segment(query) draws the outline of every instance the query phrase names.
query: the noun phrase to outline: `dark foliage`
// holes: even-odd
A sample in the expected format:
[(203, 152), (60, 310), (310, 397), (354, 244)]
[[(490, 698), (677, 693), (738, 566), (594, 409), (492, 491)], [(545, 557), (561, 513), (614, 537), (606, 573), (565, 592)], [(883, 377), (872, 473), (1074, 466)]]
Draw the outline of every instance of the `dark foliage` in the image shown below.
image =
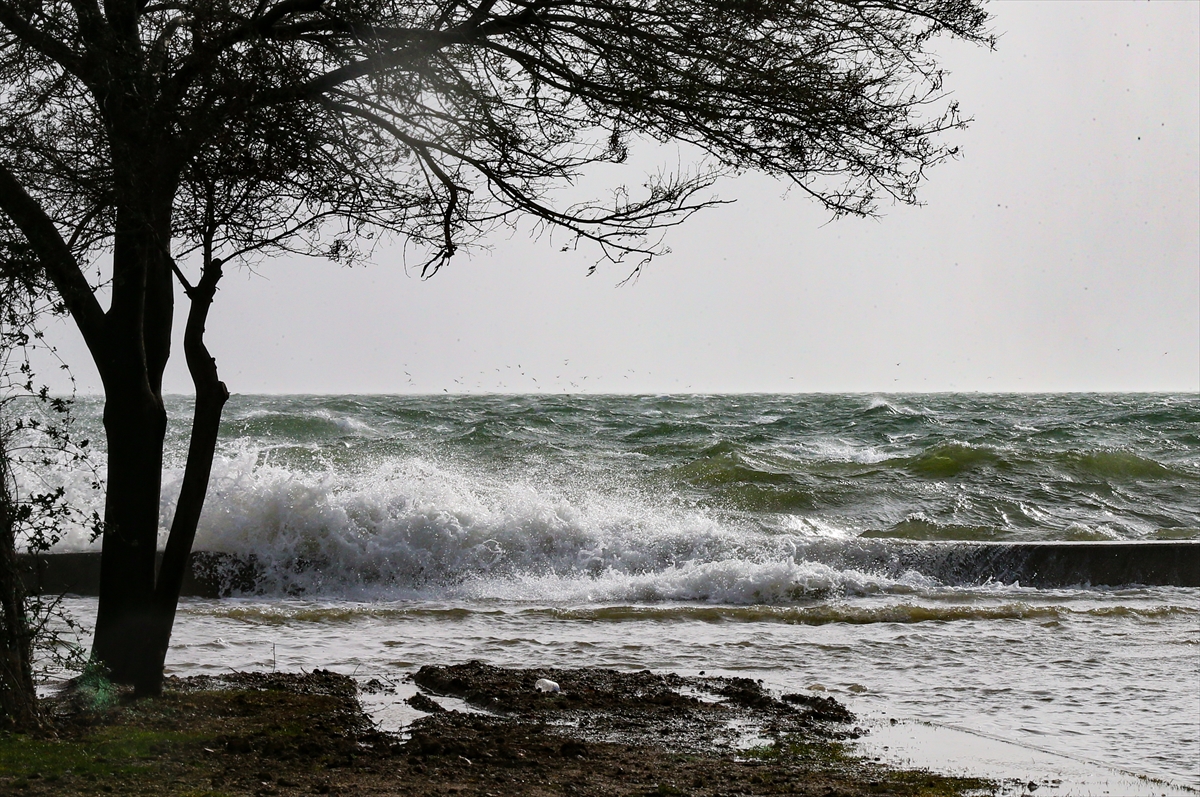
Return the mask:
[(49, 550), (58, 541), (65, 525), (87, 523), (80, 510), (67, 501), (64, 488), (44, 480), (50, 470), (65, 466), (87, 467), (87, 441), (74, 436), (70, 400), (50, 395), (46, 386), (37, 384), (29, 353), (39, 349), (54, 354), (42, 340), (38, 322), (55, 307), (47, 303), (48, 287), (22, 251), (10, 251), (0, 256), (0, 495), (0, 727), (25, 731), (39, 728), (43, 722), (36, 697), (36, 676), (48, 667), (79, 664), (79, 648), (71, 642), (76, 626), (73, 619), (61, 610), (58, 597), (27, 589), (28, 574), (18, 554), (25, 553), (37, 556)]

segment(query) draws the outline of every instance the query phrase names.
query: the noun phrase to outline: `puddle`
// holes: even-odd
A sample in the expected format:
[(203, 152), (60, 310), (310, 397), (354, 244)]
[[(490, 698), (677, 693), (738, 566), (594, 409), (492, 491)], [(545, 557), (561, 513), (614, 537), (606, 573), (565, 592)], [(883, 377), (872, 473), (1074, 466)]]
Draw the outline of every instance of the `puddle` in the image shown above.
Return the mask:
[[(417, 709), (405, 702), (411, 697), (421, 691), (416, 684), (407, 679), (389, 680), (385, 691), (369, 691), (361, 687), (371, 676), (356, 676), (360, 686), (358, 698), (364, 710), (379, 729), (386, 732), (399, 733), (403, 737), (409, 725), (421, 717), (428, 716), (428, 712)], [(446, 710), (474, 714), (489, 714), (489, 713), (458, 698), (439, 695), (432, 698)]]
[(775, 739), (761, 734), (763, 727), (761, 722), (738, 719), (729, 721), (725, 724), (724, 731), (729, 740), (728, 745), (738, 751), (746, 751), (754, 748), (766, 746), (772, 744)]
[(994, 779), (1002, 782), (998, 797), (1021, 797), (1028, 795), (1055, 797), (1197, 797), (1200, 789), (1144, 777), (1100, 764), (956, 728), (926, 722), (873, 720), (862, 726), (868, 732), (855, 743), (860, 754), (885, 764), (929, 770), (949, 774)]
[(700, 703), (708, 705), (713, 705), (720, 702), (719, 698), (710, 690), (699, 688), (685, 683), (685, 684), (673, 686), (674, 691), (684, 697), (693, 698)]

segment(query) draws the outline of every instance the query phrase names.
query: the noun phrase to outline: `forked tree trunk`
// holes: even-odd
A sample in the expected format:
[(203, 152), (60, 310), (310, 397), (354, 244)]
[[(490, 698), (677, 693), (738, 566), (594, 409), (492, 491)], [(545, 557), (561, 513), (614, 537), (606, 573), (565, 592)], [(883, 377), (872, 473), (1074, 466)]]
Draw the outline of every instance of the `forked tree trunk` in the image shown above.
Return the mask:
[[(203, 342), (205, 321), (221, 274), (221, 264), (207, 248), (203, 276), (195, 287), (188, 285), (170, 257), (172, 189), (140, 199), (117, 212), (114, 252), (112, 304), (105, 317), (103, 341), (92, 349), (104, 383), (106, 398), (104, 420), (108, 443), (108, 477), (98, 613), (92, 655), (106, 667), (113, 682), (134, 685), (136, 695), (152, 695), (161, 693), (164, 665), (180, 590), (206, 493), (222, 410), (229, 395)], [(154, 572), (160, 513), (163, 452), (167, 419), (162, 397), (162, 376), (169, 354), (173, 309), (173, 281), (178, 276), (192, 302), (184, 337), (185, 356), (196, 388), (196, 404), (186, 469), (174, 519), (159, 572)], [(146, 180), (145, 184), (160, 187), (170, 181)]]
[(106, 497), (99, 600), (92, 656), (105, 666), (114, 682), (133, 685), (138, 693), (158, 693), (162, 670), (155, 671), (155, 614), (154, 609), (155, 563), (159, 526), (163, 452), (167, 419), (161, 393), (162, 377), (169, 354), (173, 304), (170, 252), (170, 195), (156, 204), (152, 198), (118, 210), (114, 242), (112, 303), (106, 315), (103, 346), (92, 350), (105, 388), (104, 423), (108, 445)]
[(112, 50), (109, 67), (116, 78), (101, 100), (109, 124), (115, 186), (110, 200), (114, 213), (110, 309), (103, 311), (57, 228), (14, 176), (0, 163), (0, 207), (15, 220), (46, 263), (46, 270), (76, 321), (97, 366), (105, 389), (104, 423), (107, 439), (107, 482), (99, 598), (92, 653), (115, 682), (133, 685), (139, 695), (161, 692), (162, 669), (183, 575), (205, 495), (222, 408), (228, 395), (202, 342), (204, 322), (221, 269), (207, 251), (206, 271), (200, 285), (187, 290), (193, 301), (185, 345), (198, 396), (183, 491), (157, 583), (155, 570), (166, 421), (161, 379), (169, 356), (173, 316), (172, 207), (187, 154), (143, 92), (136, 39)]
[(219, 378), (215, 363), (203, 341), (204, 330), (209, 308), (222, 273), (220, 260), (209, 260), (198, 284), (188, 290), (191, 305), (185, 330), (184, 345), (186, 359), (196, 392), (192, 429), (184, 476), (174, 518), (158, 575), (154, 598), (155, 614), (150, 666), (157, 675), (157, 682), (146, 685), (152, 693), (160, 693), (163, 666), (168, 648), (181, 587), (207, 491), (223, 407), (229, 396), (227, 388)]

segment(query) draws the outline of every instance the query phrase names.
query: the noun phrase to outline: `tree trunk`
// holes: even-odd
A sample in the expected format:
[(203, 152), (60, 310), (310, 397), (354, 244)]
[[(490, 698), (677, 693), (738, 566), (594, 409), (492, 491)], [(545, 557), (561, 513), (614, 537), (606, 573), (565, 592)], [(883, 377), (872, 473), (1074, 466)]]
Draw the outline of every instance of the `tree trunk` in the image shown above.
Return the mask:
[(223, 407), (229, 396), (226, 386), (219, 378), (215, 363), (203, 341), (204, 328), (217, 283), (222, 275), (220, 260), (210, 260), (198, 284), (187, 290), (191, 304), (184, 337), (185, 357), (196, 389), (196, 399), (188, 456), (176, 510), (155, 587), (154, 671), (158, 673), (159, 682), (151, 688), (156, 693), (161, 691), (161, 676), (173, 626), (179, 594), (207, 491)]
[(103, 418), (108, 442), (108, 477), (101, 562), (100, 592), (92, 656), (104, 664), (113, 682), (134, 685), (139, 692), (161, 681), (161, 672), (154, 674), (151, 653), (156, 552), (159, 521), (163, 445), (167, 418), (160, 396), (108, 390)]
[(97, 362), (105, 389), (104, 422), (108, 446), (106, 498), (99, 601), (92, 656), (103, 664), (114, 682), (133, 685), (139, 694), (155, 694), (161, 687), (161, 662), (153, 652), (156, 645), (154, 600), (155, 562), (159, 525), (163, 448), (167, 421), (161, 394), (161, 379), (169, 355), (173, 302), (170, 256), (170, 197), (157, 212), (150, 203), (118, 210), (113, 258), (113, 298), (105, 320), (105, 345)]
[(9, 490), (6, 441), (0, 438), (0, 728), (21, 731), (35, 730), (41, 723), (32, 671), (32, 633), (26, 612), (25, 595), (20, 576), (15, 547), (15, 510)]

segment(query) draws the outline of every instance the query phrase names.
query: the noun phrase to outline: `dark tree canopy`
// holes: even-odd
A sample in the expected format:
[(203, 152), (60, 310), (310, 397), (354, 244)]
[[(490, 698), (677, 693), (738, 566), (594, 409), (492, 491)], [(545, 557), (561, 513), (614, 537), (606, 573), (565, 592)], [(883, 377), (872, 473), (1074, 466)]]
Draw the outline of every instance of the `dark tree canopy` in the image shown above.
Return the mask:
[[(525, 218), (595, 245), (600, 257), (644, 259), (660, 251), (663, 232), (714, 200), (708, 191), (719, 175), (756, 169), (783, 178), (836, 214), (872, 214), (880, 200), (912, 202), (925, 170), (955, 152), (940, 134), (962, 124), (928, 43), (941, 33), (987, 44), (986, 16), (977, 0), (106, 0), (0, 0), (0, 251), (20, 251), (27, 284), (50, 284), (81, 330), (105, 383), (109, 476), (102, 586), (95, 650), (119, 678), (155, 690), (152, 658), (165, 650), (177, 589), (172, 573), (191, 549), (225, 392), (203, 342), (203, 326), (224, 262), (252, 253), (301, 252), (348, 260), (380, 233), (417, 245), (427, 274), (488, 229)], [(165, 562), (156, 575), (153, 559), (165, 418), (160, 377), (168, 359), (175, 280), (190, 300), (184, 349), (199, 395), (188, 468)], [(622, 164), (632, 146), (648, 141), (682, 142), (705, 157), (684, 173), (635, 176), (602, 198), (554, 201), (595, 164)], [(108, 309), (96, 298), (98, 283), (108, 283)]]
[(681, 0), (677, 2), (279, 2), (0, 3), (0, 79), (5, 90), (0, 116), (0, 161), (72, 242), (77, 253), (112, 244), (122, 202), (173, 199), (170, 246), (177, 252), (211, 242), (227, 252), (269, 246), (336, 255), (349, 252), (364, 229), (381, 227), (426, 244), (436, 264), (480, 228), (525, 212), (607, 245), (610, 253), (653, 251), (655, 230), (697, 207), (714, 170), (667, 177), (596, 203), (556, 209), (544, 200), (547, 189), (577, 176), (591, 162), (621, 162), (638, 136), (690, 142), (711, 155), (714, 168), (761, 170), (788, 178), (837, 213), (869, 213), (882, 193), (908, 203), (925, 168), (953, 152), (937, 135), (958, 122), (955, 106), (944, 101), (941, 70), (923, 47), (938, 32), (980, 39), (985, 16), (976, 3), (957, 0), (894, 2)]

